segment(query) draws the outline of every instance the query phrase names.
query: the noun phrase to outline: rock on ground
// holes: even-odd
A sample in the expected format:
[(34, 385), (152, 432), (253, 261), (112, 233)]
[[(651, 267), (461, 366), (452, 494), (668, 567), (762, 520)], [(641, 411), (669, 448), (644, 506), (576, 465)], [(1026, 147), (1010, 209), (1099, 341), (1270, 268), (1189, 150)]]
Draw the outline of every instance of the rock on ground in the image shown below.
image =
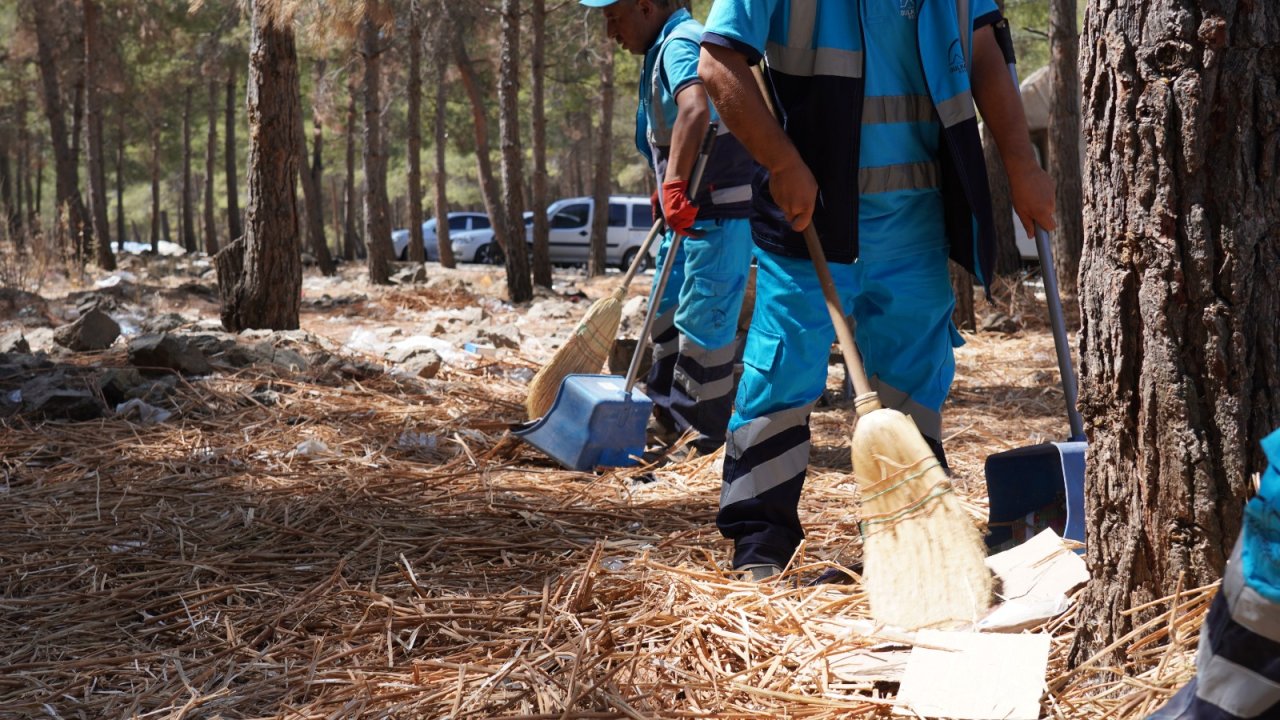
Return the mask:
[(120, 334), (120, 326), (108, 315), (95, 306), (71, 324), (60, 327), (55, 331), (54, 340), (60, 345), (76, 352), (101, 350), (111, 346)]

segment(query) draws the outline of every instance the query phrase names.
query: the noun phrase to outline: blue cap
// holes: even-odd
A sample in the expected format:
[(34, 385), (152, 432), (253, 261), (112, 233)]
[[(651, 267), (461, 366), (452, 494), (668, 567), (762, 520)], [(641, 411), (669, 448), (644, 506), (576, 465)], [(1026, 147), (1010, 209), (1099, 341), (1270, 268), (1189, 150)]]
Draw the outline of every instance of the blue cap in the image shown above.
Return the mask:
[(616, 3), (619, 0), (579, 0), (579, 3), (584, 6), (596, 8), (605, 7)]

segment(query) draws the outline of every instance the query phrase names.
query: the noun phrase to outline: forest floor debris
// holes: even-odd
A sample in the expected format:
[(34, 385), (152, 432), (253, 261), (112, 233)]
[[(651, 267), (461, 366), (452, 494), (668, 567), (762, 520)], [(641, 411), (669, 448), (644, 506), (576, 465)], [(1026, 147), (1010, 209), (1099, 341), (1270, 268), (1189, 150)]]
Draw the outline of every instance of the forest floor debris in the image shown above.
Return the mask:
[[(374, 289), (354, 267), (335, 278), (306, 277), (302, 332), (228, 335), (217, 330), (214, 295), (188, 287), (200, 269), (182, 258), (164, 258), (166, 275), (136, 259), (127, 266), (143, 285), (118, 282), (114, 313), (147, 320), (175, 313), (184, 323), (168, 328), (209, 359), (205, 374), (143, 373), (129, 361), (128, 344), (146, 335), (137, 322), (107, 351), (73, 354), (45, 340), (25, 353), (0, 357), (0, 401), (39, 378), (59, 388), (78, 388), (104, 411), (79, 421), (13, 410), (0, 419), (0, 690), (0, 717), (429, 717), (433, 718), (890, 717), (898, 683), (853, 663), (883, 663), (874, 653), (904, 650), (901, 640), (871, 624), (859, 585), (806, 585), (825, 569), (858, 561), (857, 490), (849, 475), (848, 432), (853, 410), (839, 395), (841, 370), (831, 372), (829, 401), (814, 412), (812, 465), (801, 510), (809, 534), (798, 558), (780, 579), (755, 586), (725, 572), (729, 548), (713, 527), (720, 480), (720, 452), (667, 466), (569, 473), (510, 436), (508, 426), (522, 418), (525, 382), (617, 276), (591, 282), (557, 270), (573, 297), (541, 295), (528, 309), (503, 302), (501, 274), (488, 267), (446, 271), (432, 264), (425, 284)], [(1052, 341), (1034, 306), (999, 308), (1022, 325), (1013, 334), (966, 333), (948, 418), (947, 446), (959, 491), (974, 514), (986, 516), (981, 462), (992, 452), (1056, 438), (1065, 428)], [(1036, 628), (1052, 637), (1043, 715), (1058, 718), (1138, 718), (1151, 711), (1192, 675), (1197, 633), (1216, 587), (1181, 592), (1144, 610), (1149, 618), (1119, 643), (1125, 664), (1066, 666), (1077, 619), (1074, 608)], [(521, 345), (485, 356), (461, 350), (481, 327), (517, 326)], [(388, 357), (414, 338), (438, 338), (445, 346), (395, 356), (406, 362), (431, 352), (439, 362), (433, 378), (419, 377)], [(77, 300), (46, 286), (40, 313), (71, 322)], [(19, 308), (0, 316), (0, 334), (25, 326)], [(144, 422), (142, 406), (171, 413), (164, 421)]]

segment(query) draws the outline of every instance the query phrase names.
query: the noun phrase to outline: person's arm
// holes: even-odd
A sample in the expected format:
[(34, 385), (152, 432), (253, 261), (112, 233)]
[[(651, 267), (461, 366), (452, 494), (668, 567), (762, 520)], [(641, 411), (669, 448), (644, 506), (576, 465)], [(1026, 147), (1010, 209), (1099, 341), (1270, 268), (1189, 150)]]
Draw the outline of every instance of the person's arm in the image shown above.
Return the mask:
[(990, 26), (985, 26), (974, 32), (971, 76), (973, 96), (984, 121), (992, 131), (1010, 182), (1013, 207), (1029, 237), (1034, 237), (1034, 224), (1051, 231), (1055, 228), (1054, 218), (1055, 198), (1053, 181), (1037, 162), (1031, 144), (1025, 116), (1017, 88), (1013, 84), (1007, 65)]
[(677, 108), (677, 115), (672, 132), (672, 140), (666, 173), (663, 183), (690, 179), (698, 151), (710, 119), (707, 97), (702, 85), (693, 81), (678, 91), (675, 97)]
[(770, 172), (769, 187), (773, 198), (795, 230), (803, 230), (811, 221), (818, 191), (816, 180), (768, 106), (754, 78), (746, 57), (741, 53), (729, 48), (703, 42), (699, 65), (699, 75), (723, 122), (756, 160)]

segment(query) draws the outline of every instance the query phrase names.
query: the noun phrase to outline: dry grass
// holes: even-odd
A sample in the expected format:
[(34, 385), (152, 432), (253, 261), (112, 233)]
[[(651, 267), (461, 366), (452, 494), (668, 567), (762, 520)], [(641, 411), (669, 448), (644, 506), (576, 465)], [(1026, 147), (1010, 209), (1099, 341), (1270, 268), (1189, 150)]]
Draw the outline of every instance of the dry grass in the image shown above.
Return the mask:
[[(523, 392), (494, 366), (425, 383), (384, 376), (362, 382), (307, 376), (280, 378), (252, 371), (185, 383), (177, 396), (178, 420), (146, 428), (121, 421), (0, 425), (0, 637), (0, 717), (105, 718), (406, 718), (889, 717), (894, 685), (841, 678), (830, 670), (835, 656), (881, 643), (857, 586), (804, 587), (822, 568), (858, 559), (857, 490), (849, 474), (847, 405), (815, 412), (813, 466), (802, 510), (810, 532), (801, 556), (780, 581), (758, 586), (737, 581), (722, 571), (729, 549), (713, 528), (720, 479), (715, 455), (654, 471), (626, 470), (597, 475), (564, 472), (505, 434), (506, 422), (521, 420)], [(948, 423), (960, 495), (972, 511), (985, 514), (980, 463), (986, 453), (1065, 434), (1050, 340), (1043, 332), (1022, 337), (973, 336), (959, 354), (960, 377)], [(1076, 618), (1070, 613), (1047, 626), (1055, 643), (1045, 713), (1062, 718), (1139, 718), (1190, 676), (1196, 633), (1214, 588), (1199, 588), (1161, 602), (1162, 615), (1124, 640), (1128, 665), (1065, 671), (1064, 660)], [(307, 439), (323, 442), (330, 452), (308, 455), (294, 450)]]

